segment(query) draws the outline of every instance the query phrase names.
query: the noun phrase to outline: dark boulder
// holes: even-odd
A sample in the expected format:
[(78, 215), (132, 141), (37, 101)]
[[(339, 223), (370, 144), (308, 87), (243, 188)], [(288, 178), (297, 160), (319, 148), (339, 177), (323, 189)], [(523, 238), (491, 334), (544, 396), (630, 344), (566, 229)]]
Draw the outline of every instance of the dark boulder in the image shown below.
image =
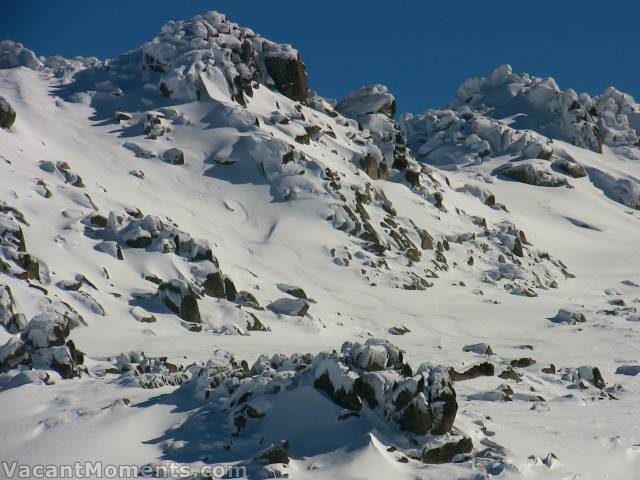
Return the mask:
[(307, 98), (308, 90), (307, 76), (305, 66), (299, 55), (294, 56), (281, 54), (277, 51), (266, 55), (264, 59), (266, 68), (269, 76), (273, 79), (276, 89), (286, 96), (294, 100), (301, 101)]
[(433, 448), (426, 446), (423, 450), (421, 459), (424, 463), (433, 464), (450, 463), (456, 455), (472, 452), (473, 447), (473, 443), (471, 439), (467, 437), (464, 437), (457, 441), (448, 442), (441, 446)]
[(263, 450), (256, 455), (255, 460), (259, 462), (263, 462), (267, 464), (280, 463), (288, 464), (290, 460), (289, 457), (289, 445), (288, 441), (284, 440), (274, 444)]
[(182, 280), (174, 279), (159, 286), (158, 292), (159, 296), (167, 307), (185, 321), (193, 323), (202, 323), (197, 300), (197, 294)]
[(16, 117), (16, 113), (12, 106), (8, 103), (4, 97), (0, 96), (0, 128), (8, 129), (14, 124)]

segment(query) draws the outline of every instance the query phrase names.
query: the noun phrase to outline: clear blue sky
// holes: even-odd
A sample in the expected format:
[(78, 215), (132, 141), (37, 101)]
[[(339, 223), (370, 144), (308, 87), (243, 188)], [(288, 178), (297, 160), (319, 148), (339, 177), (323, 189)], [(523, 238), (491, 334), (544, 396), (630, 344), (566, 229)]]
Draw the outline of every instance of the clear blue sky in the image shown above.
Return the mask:
[(525, 71), (538, 76), (554, 76), (563, 87), (597, 94), (611, 84), (640, 98), (640, 1), (546, 1), (467, 0), (447, 1), (342, 1), (159, 0), (40, 0), (4, 0), (0, 12), (0, 37), (20, 41), (40, 55), (90, 55), (107, 58), (136, 47), (152, 37), (169, 19), (185, 19), (209, 10), (218, 10), (234, 21), (278, 42), (292, 44), (300, 51), (307, 66), (311, 86), (325, 96), (339, 98), (363, 84), (385, 83), (397, 97), (400, 111), (422, 112), (425, 108), (443, 105), (452, 98), (458, 85), (467, 77), (485, 75), (501, 63), (511, 63), (516, 71)]

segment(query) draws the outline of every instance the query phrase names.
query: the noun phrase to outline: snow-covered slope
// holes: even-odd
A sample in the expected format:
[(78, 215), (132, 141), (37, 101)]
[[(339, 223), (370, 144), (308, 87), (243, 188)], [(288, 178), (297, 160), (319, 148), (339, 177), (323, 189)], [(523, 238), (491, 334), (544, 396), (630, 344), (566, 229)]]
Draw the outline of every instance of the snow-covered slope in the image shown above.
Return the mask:
[(466, 81), (449, 107), (396, 119), (395, 99), (383, 85), (366, 86), (336, 103), (309, 90), (304, 64), (295, 48), (271, 42), (213, 12), (188, 21), (170, 22), (148, 43), (113, 60), (41, 58), (18, 43), (0, 42), (0, 374), (0, 458), (28, 465), (88, 461), (145, 466), (179, 464), (193, 469), (220, 463), (242, 468), (250, 478), (514, 478), (632, 478), (640, 465), (638, 407), (638, 341), (640, 181), (639, 107), (631, 97), (610, 88), (599, 98), (560, 89), (553, 80), (514, 74), (504, 66), (486, 78)]

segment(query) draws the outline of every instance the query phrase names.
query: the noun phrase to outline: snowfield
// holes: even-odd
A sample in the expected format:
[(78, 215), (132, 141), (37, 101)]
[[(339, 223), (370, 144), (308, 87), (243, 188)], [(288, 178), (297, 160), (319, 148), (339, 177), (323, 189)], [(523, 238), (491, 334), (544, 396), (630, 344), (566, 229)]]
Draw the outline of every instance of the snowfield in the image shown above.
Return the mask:
[[(301, 55), (290, 45), (276, 44), (212, 11), (188, 21), (169, 22), (152, 41), (115, 59), (41, 57), (13, 41), (0, 42), (0, 458), (26, 466), (96, 462), (149, 468), (178, 464), (198, 480), (203, 466), (235, 466), (249, 478), (339, 479), (635, 479), (640, 468), (640, 106), (629, 96), (610, 87), (598, 98), (561, 89), (554, 80), (516, 74), (504, 65), (486, 77), (466, 80), (449, 106), (397, 119), (394, 96), (383, 85), (370, 85), (336, 102), (311, 91)], [(11, 477), (0, 464), (0, 478)]]

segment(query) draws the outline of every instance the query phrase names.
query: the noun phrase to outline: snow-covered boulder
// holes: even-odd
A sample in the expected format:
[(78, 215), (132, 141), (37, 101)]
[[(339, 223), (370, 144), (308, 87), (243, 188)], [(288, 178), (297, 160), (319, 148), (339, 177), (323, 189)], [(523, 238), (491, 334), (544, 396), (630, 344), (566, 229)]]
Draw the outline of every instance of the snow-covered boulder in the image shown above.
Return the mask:
[(297, 298), (279, 298), (266, 307), (273, 312), (280, 315), (297, 316), (304, 316), (309, 309), (310, 304), (306, 300)]
[(581, 312), (575, 309), (567, 308), (561, 308), (555, 316), (551, 318), (551, 321), (555, 323), (573, 325), (577, 323), (583, 323), (587, 321), (586, 316)]
[(63, 345), (67, 336), (69, 335), (70, 327), (69, 319), (58, 312), (52, 311), (46, 311), (35, 316), (31, 319), (24, 330), (21, 335), (22, 340), (33, 348), (46, 348), (46, 347)]
[(494, 174), (503, 176), (516, 181), (536, 186), (551, 187), (567, 186), (566, 179), (552, 171), (547, 161), (531, 160), (514, 164), (507, 164), (503, 165), (494, 171)]
[(358, 120), (363, 117), (370, 115), (381, 113), (391, 118), (395, 117), (396, 109), (396, 101), (394, 96), (390, 94), (386, 86), (377, 84), (369, 86), (363, 87), (351, 93), (345, 98), (336, 104), (335, 109), (344, 116)]

